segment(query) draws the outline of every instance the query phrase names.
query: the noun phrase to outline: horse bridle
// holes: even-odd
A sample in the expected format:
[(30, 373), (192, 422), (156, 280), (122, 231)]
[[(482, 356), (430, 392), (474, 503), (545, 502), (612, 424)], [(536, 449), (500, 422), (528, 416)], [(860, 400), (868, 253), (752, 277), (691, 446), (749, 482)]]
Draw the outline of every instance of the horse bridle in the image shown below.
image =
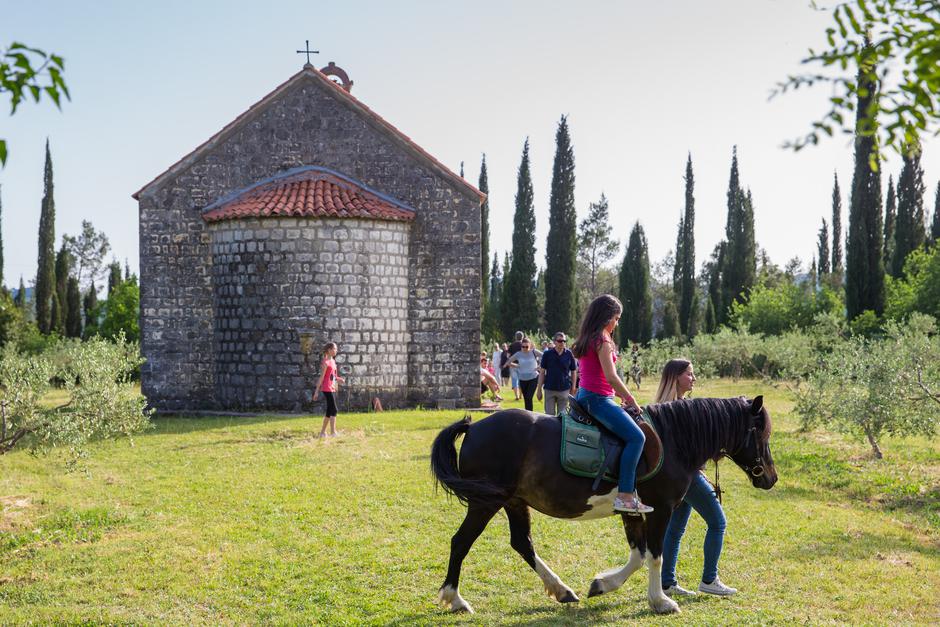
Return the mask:
[(753, 437), (755, 441), (755, 447), (758, 441), (757, 426), (752, 425), (744, 441), (734, 452), (729, 454), (725, 447), (719, 450), (720, 456), (714, 460), (715, 464), (715, 480), (714, 484), (716, 496), (720, 504), (722, 501), (722, 491), (720, 487), (719, 479), (718, 460), (722, 457), (726, 457), (732, 461), (751, 476), (755, 478), (762, 476), (764, 472), (762, 456), (758, 454), (753, 465), (749, 466), (740, 463), (733, 458), (747, 445), (749, 439)]

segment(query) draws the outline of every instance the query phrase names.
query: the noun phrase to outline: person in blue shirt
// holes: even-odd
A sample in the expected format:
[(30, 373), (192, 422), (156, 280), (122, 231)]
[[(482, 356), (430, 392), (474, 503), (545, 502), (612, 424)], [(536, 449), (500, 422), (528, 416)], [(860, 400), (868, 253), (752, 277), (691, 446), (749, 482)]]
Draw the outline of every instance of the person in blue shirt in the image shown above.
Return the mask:
[(567, 338), (563, 332), (557, 332), (554, 336), (554, 346), (545, 350), (542, 355), (540, 363), (538, 384), (536, 392), (538, 400), (542, 400), (544, 391), (545, 412), (550, 415), (556, 415), (568, 408), (568, 395), (574, 395), (577, 389), (577, 363), (570, 349), (566, 347)]

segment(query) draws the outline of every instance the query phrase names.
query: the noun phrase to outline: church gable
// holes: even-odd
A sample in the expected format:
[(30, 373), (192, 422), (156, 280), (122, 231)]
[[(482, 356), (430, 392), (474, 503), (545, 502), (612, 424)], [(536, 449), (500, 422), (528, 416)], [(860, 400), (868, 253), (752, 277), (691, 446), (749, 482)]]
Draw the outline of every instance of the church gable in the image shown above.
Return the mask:
[[(436, 175), (444, 179), (456, 190), (480, 203), (485, 198), (484, 194), (441, 163), (402, 132), (349, 93), (346, 89), (331, 80), (323, 73), (310, 65), (305, 65), (302, 70), (283, 83), (227, 125), (221, 130), (132, 195), (134, 199), (140, 200), (142, 196), (154, 193), (186, 171), (204, 161), (208, 156), (221, 149), (232, 140), (237, 140), (246, 127), (269, 115), (298, 90), (305, 94), (311, 86), (320, 95), (324, 95), (338, 102), (360, 120), (385, 137), (390, 143)], [(283, 164), (289, 167), (307, 165), (311, 162)], [(309, 123), (297, 121), (306, 128)], [(210, 197), (207, 202), (215, 199)], [(340, 139), (339, 144), (345, 143)]]

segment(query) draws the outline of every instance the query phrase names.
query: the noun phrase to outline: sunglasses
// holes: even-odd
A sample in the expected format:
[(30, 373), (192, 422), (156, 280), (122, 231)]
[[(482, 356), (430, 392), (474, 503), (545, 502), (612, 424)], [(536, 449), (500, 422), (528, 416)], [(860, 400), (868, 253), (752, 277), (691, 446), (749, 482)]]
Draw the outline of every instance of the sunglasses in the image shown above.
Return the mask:
[(555, 337), (554, 342), (559, 342), (563, 343), (567, 341), (566, 340), (565, 338), (556, 338)]

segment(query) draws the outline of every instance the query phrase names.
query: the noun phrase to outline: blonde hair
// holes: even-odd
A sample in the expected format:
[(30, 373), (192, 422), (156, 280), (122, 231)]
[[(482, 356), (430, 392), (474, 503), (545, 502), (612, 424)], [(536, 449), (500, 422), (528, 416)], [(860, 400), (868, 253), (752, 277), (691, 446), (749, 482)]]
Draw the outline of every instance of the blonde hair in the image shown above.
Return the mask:
[(678, 358), (668, 361), (663, 369), (660, 383), (653, 402), (656, 403), (662, 403), (677, 400), (679, 399), (678, 388), (678, 378), (687, 370), (691, 363), (688, 359)]

